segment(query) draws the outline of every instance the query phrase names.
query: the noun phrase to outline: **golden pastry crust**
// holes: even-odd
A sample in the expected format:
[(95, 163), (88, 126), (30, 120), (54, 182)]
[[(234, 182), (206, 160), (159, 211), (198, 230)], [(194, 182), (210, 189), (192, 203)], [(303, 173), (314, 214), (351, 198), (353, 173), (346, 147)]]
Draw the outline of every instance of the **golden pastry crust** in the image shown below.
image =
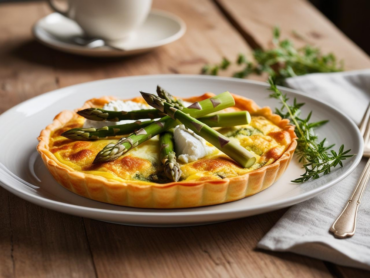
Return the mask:
[[(161, 184), (129, 180), (116, 180), (93, 174), (78, 171), (59, 161), (51, 151), (49, 142), (53, 133), (78, 117), (77, 113), (70, 111), (63, 111), (56, 116), (53, 122), (43, 130), (38, 138), (39, 142), (37, 149), (49, 171), (58, 182), (67, 189), (77, 194), (94, 200), (117, 205), (144, 208), (182, 208), (212, 205), (238, 200), (257, 193), (269, 187), (283, 174), (290, 162), (297, 145), (294, 128), (288, 121), (273, 113), (269, 107), (259, 108), (256, 102), (233, 94), (236, 104), (234, 110), (248, 110), (252, 116), (262, 116), (281, 128), (282, 132), (271, 134), (278, 141), (289, 143), (282, 156), (277, 150), (271, 149), (266, 155), (276, 159), (272, 164), (267, 165), (243, 175), (224, 179), (211, 179), (192, 181), (184, 181)], [(88, 100), (81, 109), (92, 107), (99, 107), (116, 98), (112, 97), (103, 97), (101, 98)], [(207, 93), (201, 96), (188, 98), (185, 101), (194, 102), (214, 96), (212, 93)], [(77, 161), (89, 156), (88, 150), (74, 154)], [(146, 103), (138, 96), (134, 101)], [(137, 167), (146, 167), (138, 162), (130, 162), (127, 163), (139, 163)], [(196, 167), (203, 167), (201, 163)]]

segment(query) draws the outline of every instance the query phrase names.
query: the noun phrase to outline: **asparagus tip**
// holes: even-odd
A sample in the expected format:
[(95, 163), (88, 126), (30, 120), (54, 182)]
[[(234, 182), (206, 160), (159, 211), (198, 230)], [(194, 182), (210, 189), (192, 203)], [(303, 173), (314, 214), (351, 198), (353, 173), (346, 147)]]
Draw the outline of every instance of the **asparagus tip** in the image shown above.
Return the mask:
[(97, 164), (107, 162), (113, 161), (124, 154), (124, 153), (128, 151), (123, 145), (119, 143), (115, 144), (111, 143), (104, 147), (103, 150), (98, 153), (93, 162), (93, 164)]
[(153, 102), (153, 95), (142, 91), (140, 91), (140, 92), (142, 96), (146, 102), (151, 103)]
[(174, 152), (170, 152), (167, 157), (166, 160), (164, 170), (165, 175), (171, 180), (177, 182), (180, 178), (182, 173), (180, 167), (180, 166), (176, 159), (176, 155)]
[(165, 175), (171, 180), (176, 182), (180, 179), (181, 175), (180, 165), (176, 162), (177, 163), (172, 163), (172, 165), (169, 164), (171, 163), (165, 163), (168, 164), (164, 168)]
[(79, 128), (76, 128), (65, 131), (60, 135), (71, 140), (77, 140), (82, 141), (89, 140), (90, 136), (89, 132)]
[(145, 101), (151, 106), (161, 111), (162, 112), (164, 112), (164, 109), (163, 100), (156, 96), (151, 94), (140, 91), (141, 94)]
[(87, 119), (93, 120), (100, 121), (106, 120), (109, 115), (109, 114), (103, 112), (101, 109), (97, 108), (89, 108), (78, 111), (77, 110), (77, 114)]
[(88, 109), (77, 111), (77, 114), (83, 117), (85, 117), (87, 111), (86, 110)]
[(159, 95), (162, 89), (159, 85), (157, 85), (156, 90), (156, 91)]

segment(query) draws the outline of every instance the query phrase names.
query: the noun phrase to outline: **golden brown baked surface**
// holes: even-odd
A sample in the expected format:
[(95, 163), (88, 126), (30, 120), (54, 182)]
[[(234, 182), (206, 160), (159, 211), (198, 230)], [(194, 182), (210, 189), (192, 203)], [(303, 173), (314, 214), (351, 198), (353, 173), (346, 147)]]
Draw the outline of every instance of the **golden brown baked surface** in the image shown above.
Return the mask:
[[(158, 135), (130, 151), (115, 161), (96, 165), (91, 164), (97, 154), (107, 143), (116, 142), (117, 138), (94, 141), (73, 141), (61, 136), (63, 132), (75, 127), (82, 127), (85, 119), (74, 112), (68, 111), (63, 111), (55, 117), (54, 122), (40, 133), (38, 149), (45, 163), (58, 182), (70, 190), (89, 198), (106, 202), (123, 205), (145, 207), (185, 207), (212, 204), (238, 199), (258, 192), (270, 185), (285, 169), (290, 160), (296, 146), (294, 130), (287, 120), (282, 120), (279, 116), (272, 114), (269, 108), (259, 108), (253, 101), (234, 95), (236, 106), (225, 110), (229, 111), (246, 110), (251, 113), (252, 120), (249, 125), (219, 129), (218, 131), (233, 140), (237, 141), (256, 156), (257, 162), (250, 168), (243, 168), (210, 144), (212, 151), (210, 155), (191, 163), (181, 164), (182, 176), (179, 182), (160, 184), (153, 182), (150, 176), (162, 170), (159, 158)], [(135, 195), (133, 199), (140, 198), (139, 204), (130, 201), (128, 197), (117, 196), (108, 192), (112, 184), (120, 191), (127, 191), (124, 195), (128, 193), (130, 186), (143, 189), (152, 187), (162, 189), (183, 186), (189, 189), (195, 186), (208, 190), (218, 184), (224, 196), (224, 201), (207, 200), (207, 195), (200, 200), (198, 196), (177, 196), (160, 200), (152, 196), (150, 201), (141, 199), (142, 192)], [(116, 98), (110, 97), (88, 100), (81, 109), (92, 107), (99, 107)], [(196, 102), (214, 95), (208, 93), (202, 96), (185, 99), (190, 102)], [(233, 194), (231, 188), (244, 187), (244, 193)], [(91, 184), (101, 192), (94, 197), (95, 192), (91, 191)], [(146, 103), (139, 96), (131, 101)], [(178, 187), (175, 195), (182, 194)]]

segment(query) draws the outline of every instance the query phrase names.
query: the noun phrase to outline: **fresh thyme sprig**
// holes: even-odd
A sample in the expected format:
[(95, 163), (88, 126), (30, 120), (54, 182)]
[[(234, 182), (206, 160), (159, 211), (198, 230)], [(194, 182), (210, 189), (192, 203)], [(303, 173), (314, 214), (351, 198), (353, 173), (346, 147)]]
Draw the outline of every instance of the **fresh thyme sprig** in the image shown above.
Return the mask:
[(224, 58), (223, 59), (219, 65), (214, 65), (212, 66), (207, 64), (206, 66), (205, 64), (201, 70), (201, 73), (204, 74), (214, 75), (218, 75), (218, 73), (219, 69), (224, 70), (226, 70), (229, 66), (231, 63), (228, 59)]
[(269, 79), (271, 93), (270, 97), (279, 100), (282, 105), (280, 109), (276, 108), (275, 113), (279, 115), (283, 118), (288, 119), (295, 125), (298, 145), (296, 151), (300, 163), (303, 163), (303, 168), (305, 169), (305, 173), (301, 175), (301, 177), (291, 181), (297, 183), (302, 183), (312, 179), (316, 179), (323, 175), (329, 174), (334, 167), (339, 166), (343, 166), (342, 161), (354, 155), (347, 154), (351, 151), (349, 150), (344, 151), (344, 145), (341, 145), (337, 153), (333, 150), (334, 144), (325, 147), (326, 138), (319, 142), (317, 137), (313, 130), (327, 123), (327, 120), (316, 122), (310, 122), (312, 112), (310, 112), (306, 118), (300, 118), (300, 109), (305, 103), (298, 103), (295, 98), (292, 106), (288, 104), (288, 97), (282, 93), (276, 86), (271, 76)]
[[(241, 54), (237, 57), (236, 64), (243, 67), (242, 70), (238, 71), (233, 74), (233, 77), (238, 78), (243, 78), (247, 77), (251, 74), (255, 74), (259, 75), (265, 72), (274, 79), (275, 84), (282, 85), (285, 79), (291, 77), (312, 73), (338, 72), (343, 70), (343, 65), (342, 61), (338, 62), (335, 56), (331, 53), (323, 55), (319, 49), (309, 45), (303, 47), (298, 49), (294, 47), (293, 43), (288, 39), (282, 40), (280, 38), (280, 31), (276, 26), (273, 30), (273, 48), (265, 50), (259, 49), (254, 50), (253, 55), (255, 63), (248, 61), (245, 55)], [(202, 69), (202, 74), (217, 75), (220, 70), (225, 70), (232, 64), (227, 58), (223, 58), (222, 62), (213, 66), (209, 65), (205, 65)]]

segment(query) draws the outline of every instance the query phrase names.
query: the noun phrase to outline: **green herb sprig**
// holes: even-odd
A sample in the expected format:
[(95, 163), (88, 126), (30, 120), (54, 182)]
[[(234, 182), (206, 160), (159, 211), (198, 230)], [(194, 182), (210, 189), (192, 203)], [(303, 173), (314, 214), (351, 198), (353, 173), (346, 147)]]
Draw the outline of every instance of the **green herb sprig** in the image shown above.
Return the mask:
[(342, 161), (353, 156), (349, 154), (350, 150), (344, 151), (344, 145), (341, 145), (337, 153), (333, 150), (334, 144), (325, 147), (326, 138), (319, 142), (317, 136), (314, 132), (314, 129), (324, 125), (328, 122), (327, 120), (316, 122), (310, 122), (312, 112), (305, 118), (300, 118), (301, 109), (300, 108), (306, 104), (302, 103), (298, 103), (295, 98), (292, 106), (288, 104), (289, 99), (277, 88), (272, 78), (269, 79), (270, 86), (269, 90), (273, 92), (269, 97), (279, 100), (282, 105), (280, 109), (276, 108), (275, 113), (279, 115), (284, 119), (288, 119), (295, 125), (298, 145), (296, 151), (300, 163), (303, 163), (303, 168), (305, 169), (305, 173), (301, 175), (301, 177), (291, 181), (297, 183), (302, 183), (312, 179), (316, 179), (323, 175), (329, 174), (334, 167), (338, 166), (343, 167)]
[[(283, 85), (286, 78), (303, 75), (311, 73), (315, 73), (336, 72), (343, 71), (343, 61), (338, 62), (334, 54), (330, 53), (325, 55), (321, 54), (321, 49), (308, 45), (298, 49), (294, 47), (293, 43), (288, 39), (280, 40), (280, 30), (276, 26), (273, 30), (273, 48), (264, 50), (262, 49), (257, 49), (253, 51), (253, 55), (255, 62), (248, 61), (245, 55), (239, 54), (236, 60), (236, 64), (243, 67), (241, 71), (234, 72), (233, 77), (238, 78), (243, 78), (247, 77), (251, 74), (261, 75), (262, 73), (266, 73), (273, 78), (275, 84)], [(232, 64), (227, 58), (223, 58), (222, 62), (213, 66), (209, 65), (205, 65), (202, 69), (202, 74), (217, 75), (220, 70), (225, 70)]]

